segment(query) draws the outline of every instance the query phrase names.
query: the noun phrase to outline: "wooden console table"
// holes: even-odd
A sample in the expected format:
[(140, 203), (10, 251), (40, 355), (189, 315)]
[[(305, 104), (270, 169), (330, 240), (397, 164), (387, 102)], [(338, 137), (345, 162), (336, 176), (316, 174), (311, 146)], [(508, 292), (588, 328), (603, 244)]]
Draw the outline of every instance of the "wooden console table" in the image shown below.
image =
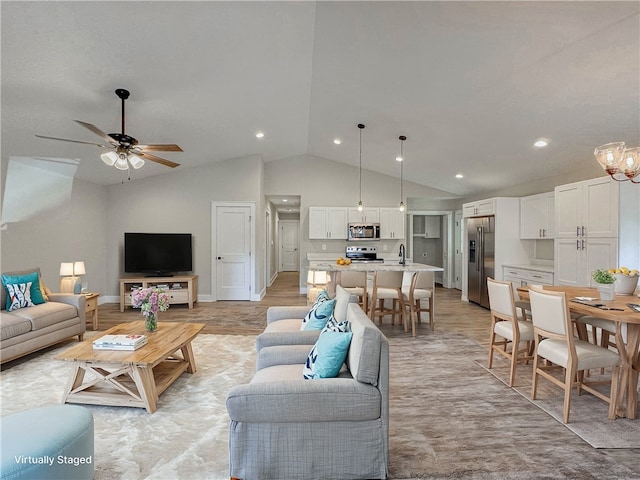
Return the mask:
[[(189, 309), (193, 309), (193, 304), (197, 302), (198, 275), (183, 275), (185, 276), (161, 277), (128, 277), (119, 279), (120, 285), (120, 311), (124, 313), (124, 307), (132, 305), (131, 296), (131, 291), (136, 288), (142, 287), (143, 288), (165, 285), (167, 286), (166, 292), (169, 296), (169, 304), (188, 304)], [(174, 286), (179, 286), (179, 288), (174, 288)]]

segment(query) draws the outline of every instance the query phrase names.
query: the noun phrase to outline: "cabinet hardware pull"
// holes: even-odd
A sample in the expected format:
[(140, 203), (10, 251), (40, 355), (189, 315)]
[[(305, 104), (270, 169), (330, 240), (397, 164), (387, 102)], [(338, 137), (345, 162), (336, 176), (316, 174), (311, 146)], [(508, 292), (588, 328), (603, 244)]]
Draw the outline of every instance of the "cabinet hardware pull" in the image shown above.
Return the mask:
[(578, 225), (576, 228), (576, 236), (580, 236), (580, 228)]
[(582, 250), (585, 250), (585, 241), (583, 238), (582, 243)]
[(579, 250), (580, 250), (580, 241), (578, 238), (576, 241), (577, 246), (576, 249)]
[(586, 232), (586, 230), (585, 226), (582, 226), (582, 236), (585, 236)]
[(546, 237), (546, 229), (542, 229), (542, 236), (545, 237)]

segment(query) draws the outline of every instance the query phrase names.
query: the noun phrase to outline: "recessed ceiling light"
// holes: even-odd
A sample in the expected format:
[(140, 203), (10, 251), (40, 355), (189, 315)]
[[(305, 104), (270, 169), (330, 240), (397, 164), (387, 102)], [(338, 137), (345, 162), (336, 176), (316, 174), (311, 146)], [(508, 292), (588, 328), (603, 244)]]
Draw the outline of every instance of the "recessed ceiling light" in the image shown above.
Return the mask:
[(463, 174), (459, 174), (461, 173), (455, 175), (455, 177), (459, 179), (463, 178), (464, 177)]
[(397, 156), (396, 159), (396, 161), (401, 162), (403, 161), (403, 157), (401, 156)]
[(284, 198), (283, 200), (282, 198), (282, 202), (288, 202), (288, 199)]
[(258, 138), (262, 138), (264, 137), (264, 133), (261, 131), (259, 131), (254, 135)]
[(543, 138), (539, 138), (534, 144), (535, 147), (541, 148), (546, 147), (549, 143), (549, 141)]
[(334, 144), (339, 145), (341, 144), (341, 139), (339, 138), (335, 138), (333, 141)]

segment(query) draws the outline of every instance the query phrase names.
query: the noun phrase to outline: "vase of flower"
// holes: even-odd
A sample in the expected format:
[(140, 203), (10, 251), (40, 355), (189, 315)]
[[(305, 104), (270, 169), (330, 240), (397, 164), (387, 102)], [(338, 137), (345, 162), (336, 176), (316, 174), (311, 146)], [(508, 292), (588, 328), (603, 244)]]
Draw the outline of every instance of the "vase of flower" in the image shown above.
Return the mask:
[(149, 332), (155, 332), (157, 329), (157, 314), (149, 313), (145, 318), (145, 323), (146, 331)]
[(148, 287), (146, 288), (140, 288), (133, 290), (131, 295), (132, 299), (132, 305), (137, 308), (140, 308), (145, 320), (145, 324), (147, 332), (153, 332), (157, 330), (158, 326), (158, 312), (165, 311), (169, 308), (169, 297), (164, 290), (156, 287)]

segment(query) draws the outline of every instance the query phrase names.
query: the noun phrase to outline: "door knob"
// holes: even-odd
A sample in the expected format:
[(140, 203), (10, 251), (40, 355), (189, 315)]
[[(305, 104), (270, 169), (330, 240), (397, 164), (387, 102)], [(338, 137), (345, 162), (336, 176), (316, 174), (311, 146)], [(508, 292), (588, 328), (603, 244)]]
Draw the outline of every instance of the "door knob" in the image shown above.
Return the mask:
[(223, 258), (220, 256), (218, 256), (217, 259), (220, 260)]

